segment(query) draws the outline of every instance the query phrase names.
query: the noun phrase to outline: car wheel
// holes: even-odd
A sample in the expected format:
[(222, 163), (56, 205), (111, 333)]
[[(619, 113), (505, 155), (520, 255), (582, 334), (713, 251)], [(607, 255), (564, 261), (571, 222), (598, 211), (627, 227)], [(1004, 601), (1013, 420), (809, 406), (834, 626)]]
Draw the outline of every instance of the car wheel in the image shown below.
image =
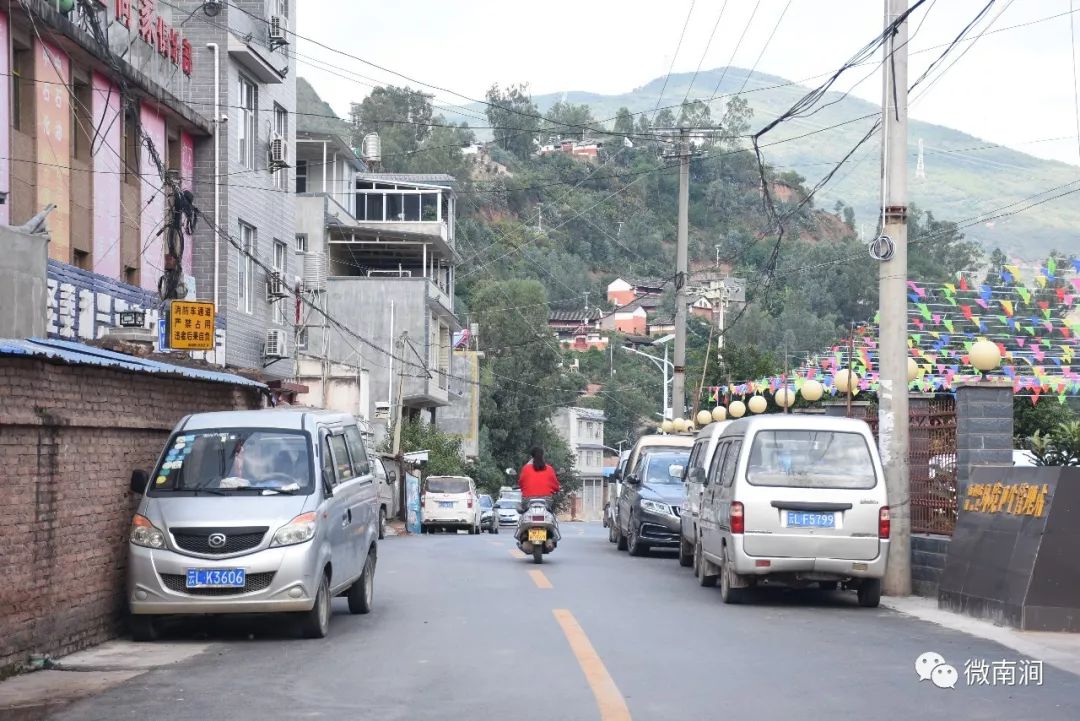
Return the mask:
[(700, 586), (705, 587), (715, 587), (717, 580), (717, 576), (706, 572), (711, 569), (709, 565), (704, 557), (700, 541), (695, 544), (694, 565), (697, 571), (697, 578)]
[(385, 534), (387, 517), (385, 508), (380, 507), (379, 516), (379, 525), (378, 538), (381, 540), (385, 538)]
[(148, 615), (132, 615), (129, 619), (129, 626), (133, 641), (139, 642), (152, 642), (158, 640), (159, 636), (159, 627), (154, 616)]
[(328, 634), (331, 611), (328, 580), (324, 574), (319, 587), (313, 607), (308, 611), (299, 613), (299, 629), (302, 636), (311, 639), (324, 638)]
[(632, 517), (628, 529), (629, 536), (628, 543), (628, 550), (631, 556), (639, 557), (647, 555), (649, 551), (649, 545), (640, 540), (640, 526), (636, 527)]
[(608, 537), (609, 542), (616, 543), (618, 539), (618, 535), (617, 530), (614, 524), (609, 523), (607, 527), (609, 532)]
[(693, 553), (693, 547), (684, 539), (680, 539), (680, 544), (679, 549), (678, 560), (680, 567), (690, 567), (694, 564)]
[(723, 603), (728, 604), (732, 604), (737, 603), (740, 599), (740, 592), (732, 587), (731, 582), (732, 571), (727, 560), (726, 548), (722, 556), (722, 560), (720, 568), (720, 593)]
[(377, 558), (373, 548), (368, 554), (362, 574), (349, 589), (347, 598), (350, 614), (367, 614), (372, 610), (373, 604), (374, 577)]
[(616, 533), (617, 537), (616, 541), (617, 549), (620, 551), (626, 551), (628, 547), (627, 537), (622, 533), (622, 529), (616, 525)]
[(826, 591), (833, 591), (837, 590), (838, 586), (838, 582), (834, 581), (824, 581), (819, 583), (820, 589)]
[(498, 534), (500, 530), (499, 524), (495, 521), (492, 525), (492, 528), (491, 533), (494, 534)]
[(880, 579), (864, 579), (858, 589), (858, 601), (860, 606), (870, 608), (875, 608), (879, 606), (881, 594), (881, 583)]

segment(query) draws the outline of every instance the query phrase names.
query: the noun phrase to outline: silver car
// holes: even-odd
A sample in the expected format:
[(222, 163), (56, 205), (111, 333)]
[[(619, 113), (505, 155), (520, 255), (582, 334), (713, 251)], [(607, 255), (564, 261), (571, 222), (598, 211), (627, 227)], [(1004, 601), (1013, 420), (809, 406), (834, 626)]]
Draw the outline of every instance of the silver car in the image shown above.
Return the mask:
[(353, 416), (311, 409), (294, 408), (196, 414), (183, 419), (171, 435), (153, 474), (137, 471), (132, 474), (132, 491), (143, 494), (130, 531), (127, 595), (133, 638), (149, 641), (157, 637), (159, 617), (170, 615), (286, 612), (292, 614), (304, 637), (323, 637), (328, 633), (331, 598), (347, 594), (350, 612), (367, 613), (371, 610), (379, 525), (377, 493), (370, 460)]

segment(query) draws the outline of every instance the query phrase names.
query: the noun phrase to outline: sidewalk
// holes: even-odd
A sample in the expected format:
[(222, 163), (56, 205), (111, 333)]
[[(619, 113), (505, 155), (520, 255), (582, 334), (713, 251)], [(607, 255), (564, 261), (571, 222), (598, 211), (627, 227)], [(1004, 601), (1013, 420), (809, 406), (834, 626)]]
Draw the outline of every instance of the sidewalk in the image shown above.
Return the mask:
[(936, 598), (912, 597), (882, 597), (881, 606), (954, 630), (995, 642), (1027, 656), (1080, 676), (1080, 634), (1022, 631), (974, 618), (939, 609)]
[(115, 640), (62, 658), (47, 664), (47, 669), (15, 676), (0, 683), (0, 719), (7, 721), (36, 721), (81, 698), (98, 694), (126, 681), (156, 668), (178, 663), (205, 652), (211, 645), (204, 643), (164, 643), (142, 644), (121, 640)]

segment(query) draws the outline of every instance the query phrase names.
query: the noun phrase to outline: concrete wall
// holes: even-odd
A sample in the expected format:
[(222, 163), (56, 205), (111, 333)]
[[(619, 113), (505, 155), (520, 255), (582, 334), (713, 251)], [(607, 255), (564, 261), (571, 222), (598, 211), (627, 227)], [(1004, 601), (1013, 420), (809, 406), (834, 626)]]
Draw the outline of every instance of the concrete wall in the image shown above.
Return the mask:
[(0, 572), (5, 580), (0, 613), (0, 669), (25, 663), (31, 654), (62, 655), (105, 640), (117, 633), (123, 613), (127, 533), (136, 502), (127, 488), (132, 469), (151, 470), (173, 425), (188, 412), (260, 408), (262, 399), (256, 389), (209, 382), (138, 374), (106, 368), (48, 363), (40, 359), (0, 358), (0, 469), (0, 528)]
[(462, 437), (462, 451), (465, 457), (477, 458), (479, 451), (479, 431), (480, 363), (479, 354), (474, 351), (455, 351), (452, 357), (449, 390), (450, 405), (438, 410), (436, 424), (441, 431)]
[(307, 357), (300, 357), (298, 368), (298, 382), (309, 387), (309, 393), (297, 395), (297, 404), (310, 405), (347, 413), (369, 420), (371, 416), (370, 386), (368, 372), (358, 367), (335, 363), (331, 363), (328, 371), (327, 382), (326, 403), (323, 402), (322, 373), (322, 362), (319, 358)]
[[(295, 255), (295, 210), (292, 169), (270, 173), (267, 168), (268, 129), (273, 125), (275, 103), (289, 112), (288, 131), (289, 147), (295, 147), (295, 47), (289, 46), (270, 52), (267, 38), (268, 24), (245, 13), (265, 19), (270, 3), (259, 0), (240, 0), (225, 4), (221, 14), (211, 20), (202, 13), (200, 0), (179, 0), (173, 3), (194, 14), (184, 28), (193, 45), (194, 69), (190, 84), (190, 102), (212, 116), (214, 99), (213, 53), (205, 44), (218, 42), (220, 55), (220, 112), (229, 117), (228, 123), (217, 123), (221, 155), (220, 176), (221, 212), (218, 218), (214, 209), (213, 139), (197, 143), (195, 149), (195, 193), (203, 213), (233, 238), (238, 238), (240, 221), (255, 227), (255, 255), (272, 267), (274, 240), (287, 243), (287, 277), (303, 274)], [(220, 301), (228, 328), (225, 357), (228, 363), (241, 367), (262, 368), (266, 329), (274, 327), (287, 331), (290, 352), (294, 342), (291, 323), (275, 325), (272, 305), (266, 298), (266, 274), (256, 268), (252, 285), (254, 297), (252, 314), (241, 308), (238, 292), (238, 275), (242, 255), (227, 241), (222, 239), (219, 257)], [(241, 164), (238, 136), (240, 121), (238, 79), (242, 75), (257, 86), (255, 169), (248, 169)], [(260, 83), (228, 55), (229, 28), (237, 41), (250, 35), (250, 43), (276, 67), (288, 70), (282, 83)], [(199, 299), (213, 299), (214, 246), (218, 239), (209, 222), (203, 224), (196, 231), (194, 268)], [(290, 377), (293, 373), (292, 360), (286, 359), (270, 364), (264, 372), (275, 377)], [(299, 2), (289, 2), (289, 26), (295, 29)], [(284, 187), (279, 187), (278, 173), (285, 173)]]
[(945, 565), (950, 537), (924, 534), (912, 534), (911, 541), (912, 591), (914, 595), (937, 598), (938, 584)]
[(46, 269), (48, 258), (48, 236), (34, 236), (18, 232), (0, 225), (0, 338), (17, 338), (44, 337), (46, 332)]
[[(576, 457), (575, 470), (582, 478), (601, 478), (603, 470), (603, 428), (605, 419), (602, 410), (575, 407), (557, 408), (552, 415), (551, 421), (556, 430), (568, 445)], [(582, 423), (594, 423), (598, 429), (598, 434), (589, 434), (587, 428), (582, 429)], [(589, 453), (594, 454), (597, 458), (590, 460)]]

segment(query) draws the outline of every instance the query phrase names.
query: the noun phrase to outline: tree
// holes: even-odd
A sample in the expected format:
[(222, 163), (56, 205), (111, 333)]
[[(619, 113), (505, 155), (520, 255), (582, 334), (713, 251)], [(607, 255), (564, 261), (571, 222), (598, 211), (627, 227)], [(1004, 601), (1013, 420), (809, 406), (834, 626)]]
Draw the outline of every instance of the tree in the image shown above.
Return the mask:
[(976, 242), (967, 240), (955, 222), (937, 220), (932, 211), (924, 211), (913, 204), (909, 206), (908, 222), (908, 244), (912, 247), (909, 253), (908, 276), (921, 282), (947, 282), (955, 278), (956, 273), (974, 271), (978, 266), (982, 257), (982, 250)]
[(582, 140), (594, 122), (589, 106), (585, 104), (576, 105), (560, 101), (554, 104), (545, 116), (544, 130), (549, 140), (556, 140), (562, 137), (571, 138)]
[(625, 137), (635, 133), (633, 117), (627, 107), (624, 106), (619, 108), (614, 121), (613, 130), (613, 135)]
[(684, 101), (681, 106), (677, 123), (679, 127), (698, 128), (709, 128), (713, 126), (713, 122), (711, 116), (711, 112), (708, 105), (701, 100), (694, 100), (692, 101)]
[[(431, 475), (468, 475), (463, 459), (460, 437), (443, 432), (433, 425), (421, 420), (407, 420), (402, 424), (401, 449), (403, 453), (429, 450), (428, 462), (424, 471)], [(391, 428), (384, 450), (389, 451), (393, 436), (393, 431)]]
[(510, 152), (520, 159), (527, 159), (533, 154), (540, 125), (540, 118), (537, 109), (530, 96), (527, 84), (520, 84), (501, 89), (498, 84), (493, 84), (486, 94), (487, 107), (485, 113), (492, 130), (496, 145)]
[(431, 132), (433, 123), (433, 108), (430, 95), (405, 87), (386, 86), (376, 88), (360, 103), (352, 103), (350, 111), (350, 123), (352, 127), (351, 145), (360, 148), (364, 136), (372, 132), (379, 133), (383, 153), (388, 161), (392, 158), (405, 157), (404, 153), (415, 151)]

